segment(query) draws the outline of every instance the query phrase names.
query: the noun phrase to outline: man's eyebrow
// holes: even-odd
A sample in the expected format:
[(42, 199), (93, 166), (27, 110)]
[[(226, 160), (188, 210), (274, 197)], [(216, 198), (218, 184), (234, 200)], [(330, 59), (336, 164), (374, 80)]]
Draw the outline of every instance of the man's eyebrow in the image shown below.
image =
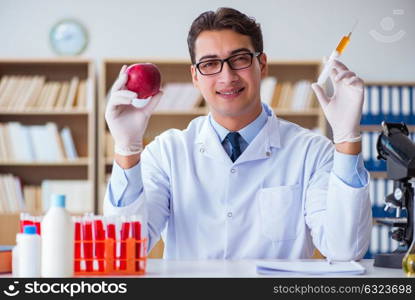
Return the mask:
[[(228, 54), (232, 55), (236, 54), (240, 52), (251, 52), (251, 50), (247, 48), (239, 48), (234, 50), (233, 50)], [(218, 56), (213, 54), (209, 54), (211, 55), (205, 55), (200, 58), (199, 61), (201, 61), (205, 59), (212, 58), (218, 58)]]
[(211, 58), (218, 58), (218, 56), (216, 55), (206, 55), (204, 56), (203, 56), (198, 60), (201, 61), (204, 59)]
[(230, 54), (231, 55), (241, 52), (251, 52), (251, 50), (246, 48), (238, 48), (238, 49), (231, 51)]

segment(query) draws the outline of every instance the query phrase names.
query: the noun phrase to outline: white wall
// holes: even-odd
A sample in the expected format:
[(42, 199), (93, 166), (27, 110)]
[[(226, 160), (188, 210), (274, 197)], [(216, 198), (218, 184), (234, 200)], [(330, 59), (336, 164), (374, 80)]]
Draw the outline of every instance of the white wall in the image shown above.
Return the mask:
[[(0, 0), (0, 57), (45, 57), (56, 56), (49, 47), (48, 36), (51, 26), (62, 18), (76, 18), (86, 26), (90, 36), (90, 44), (82, 56), (94, 58), (98, 61), (104, 57), (135, 57), (188, 58), (186, 39), (188, 30), (192, 20), (202, 12), (224, 6), (235, 7), (248, 15), (254, 16), (263, 28), (265, 51), (271, 59), (317, 59), (330, 54), (342, 35), (348, 33), (356, 17), (361, 20), (343, 57), (343, 61), (353, 70), (366, 80), (393, 81), (415, 81), (415, 0), (273, 0), (246, 0), (242, 1), (194, 0), (169, 1), (155, 0), (148, 1), (132, 0)], [(376, 30), (380, 33), (392, 35), (402, 29), (405, 35), (396, 42), (386, 43), (375, 39), (369, 34), (369, 30)], [(403, 14), (392, 14), (399, 8)]]

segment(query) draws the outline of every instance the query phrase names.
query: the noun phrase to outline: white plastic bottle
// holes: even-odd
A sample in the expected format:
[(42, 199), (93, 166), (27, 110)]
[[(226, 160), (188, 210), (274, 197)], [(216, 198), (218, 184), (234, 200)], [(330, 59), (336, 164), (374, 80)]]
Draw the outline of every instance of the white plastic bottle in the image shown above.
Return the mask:
[(17, 253), (18, 258), (17, 266), (17, 277), (40, 277), (41, 273), (41, 240), (40, 236), (36, 232), (36, 226), (29, 225), (24, 227), (24, 232), (18, 234), (16, 239), (17, 243)]
[(54, 194), (51, 198), (51, 204), (49, 209), (42, 221), (41, 227), (42, 231), (41, 238), (42, 242), (41, 257), (41, 273), (42, 277), (69, 277), (73, 276), (74, 268), (74, 225), (71, 217), (65, 208), (65, 195)]

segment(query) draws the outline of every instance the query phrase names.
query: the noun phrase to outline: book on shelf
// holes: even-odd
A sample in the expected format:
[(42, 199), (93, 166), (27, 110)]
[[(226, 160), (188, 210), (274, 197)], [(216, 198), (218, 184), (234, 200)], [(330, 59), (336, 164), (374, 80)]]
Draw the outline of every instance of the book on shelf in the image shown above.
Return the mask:
[(42, 208), (44, 213), (49, 209), (50, 203), (50, 199), (52, 194), (64, 194), (66, 197), (66, 206), (67, 210), (71, 213), (80, 213), (91, 212), (93, 211), (92, 192), (92, 186), (90, 182), (86, 180), (43, 180), (41, 184), (42, 202)]
[(66, 158), (70, 160), (76, 159), (78, 158), (78, 154), (74, 143), (73, 140), (71, 131), (69, 127), (64, 127), (61, 131), (61, 136), (65, 151), (66, 155)]
[(271, 106), (274, 96), (275, 91), (277, 84), (277, 78), (272, 76), (268, 76), (261, 80), (260, 90), (261, 100), (261, 101)]
[(76, 93), (79, 83), (79, 78), (75, 76), (71, 80), (69, 86), (68, 94), (65, 103), (64, 108), (66, 109), (70, 109), (73, 107), (74, 107), (76, 100)]
[(189, 111), (198, 107), (201, 105), (203, 99), (198, 89), (195, 88), (192, 83), (167, 83), (163, 88), (163, 94), (158, 105), (154, 111)]
[(86, 97), (86, 82), (85, 80), (81, 80), (79, 83), (79, 86), (77, 90), (75, 106), (78, 109), (84, 109), (86, 106), (87, 108)]
[(49, 162), (58, 162), (64, 159), (77, 159), (78, 155), (72, 135), (71, 131), (68, 127), (64, 127), (60, 133), (56, 124), (50, 121), (44, 125), (34, 125), (26, 126), (16, 122), (0, 124), (0, 161)]
[(33, 149), (31, 140), (29, 136), (27, 128), (23, 126), (17, 122), (10, 122), (6, 124), (7, 134), (9, 138), (9, 144), (11, 151), (6, 151), (12, 155), (11, 158), (12, 160), (23, 161), (32, 161), (34, 157), (33, 153)]
[(68, 95), (69, 86), (69, 82), (65, 82), (67, 81), (63, 82), (62, 82), (60, 91), (57, 98), (55, 106), (55, 109), (63, 109)]
[(292, 96), (292, 83), (290, 82), (281, 82), (282, 87), (281, 88), (280, 98), (279, 98), (278, 103), (279, 105), (275, 108), (285, 109), (289, 109), (290, 105), (290, 101)]
[(0, 159), (4, 158), (5, 157), (9, 157), (8, 149), (8, 145), (9, 145), (8, 139), (6, 136), (6, 130), (3, 124), (1, 122), (0, 125)]
[(41, 187), (40, 186), (32, 185), (25, 185), (23, 188), (24, 201), (25, 205), (25, 211), (31, 214), (37, 215), (42, 213), (43, 212), (42, 199)]
[(294, 110), (299, 111), (308, 109), (312, 107), (311, 98), (312, 100), (312, 92), (310, 84), (311, 84), (309, 81), (305, 80), (300, 80), (295, 83), (293, 90), (293, 95), (291, 101), (291, 106), (290, 108)]
[(13, 76), (5, 75), (0, 78), (0, 109), (12, 111), (26, 111), (43, 109), (45, 110), (74, 109), (81, 110), (86, 109), (91, 110), (93, 103), (93, 89), (89, 79), (81, 79), (75, 76), (68, 81), (53, 81), (47, 80), (45, 76), (39, 75), (30, 76), (12, 75)]
[(362, 110), (362, 114), (361, 125), (369, 125), (373, 124), (380, 125), (382, 121), (395, 122), (404, 122), (410, 125), (415, 125), (415, 86), (409, 85), (398, 86), (392, 85), (376, 85), (366, 84), (364, 91), (364, 102)]
[(21, 211), (25, 209), (23, 197), (22, 185), (19, 178), (10, 174), (0, 174), (0, 212), (5, 213), (10, 213), (17, 212)]
[(113, 158), (114, 156), (114, 142), (112, 137), (110, 133), (111, 132), (106, 132), (105, 137), (105, 146), (104, 157), (107, 158)]
[(274, 97), (272, 101), (272, 105), (274, 108), (287, 110), (304, 111), (308, 110), (314, 106), (312, 95), (311, 82), (307, 80), (298, 80), (300, 81), (292, 82), (286, 81), (278, 83), (275, 89)]

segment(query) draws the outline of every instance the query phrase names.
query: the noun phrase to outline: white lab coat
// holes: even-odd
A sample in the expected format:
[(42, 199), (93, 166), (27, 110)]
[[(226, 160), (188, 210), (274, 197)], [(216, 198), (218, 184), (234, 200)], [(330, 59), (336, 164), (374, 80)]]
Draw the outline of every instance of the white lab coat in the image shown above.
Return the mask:
[(143, 185), (143, 191), (136, 201), (124, 207), (116, 207), (108, 200), (108, 191), (104, 203), (104, 214), (121, 214), (128, 215), (139, 213), (146, 215), (150, 248), (157, 242), (161, 232), (165, 243), (164, 257), (170, 259), (214, 259), (267, 258), (307, 258), (313, 255), (314, 244), (322, 254), (336, 260), (358, 259), (364, 256), (369, 244), (371, 228), (371, 206), (367, 184), (361, 188), (354, 188), (346, 184), (332, 172), (334, 147), (328, 139), (292, 123), (278, 119), (273, 113), (262, 129), (237, 160), (233, 163), (221, 144), (207, 117), (195, 118), (184, 131), (173, 129), (164, 132), (148, 145), (142, 154), (140, 165)]

